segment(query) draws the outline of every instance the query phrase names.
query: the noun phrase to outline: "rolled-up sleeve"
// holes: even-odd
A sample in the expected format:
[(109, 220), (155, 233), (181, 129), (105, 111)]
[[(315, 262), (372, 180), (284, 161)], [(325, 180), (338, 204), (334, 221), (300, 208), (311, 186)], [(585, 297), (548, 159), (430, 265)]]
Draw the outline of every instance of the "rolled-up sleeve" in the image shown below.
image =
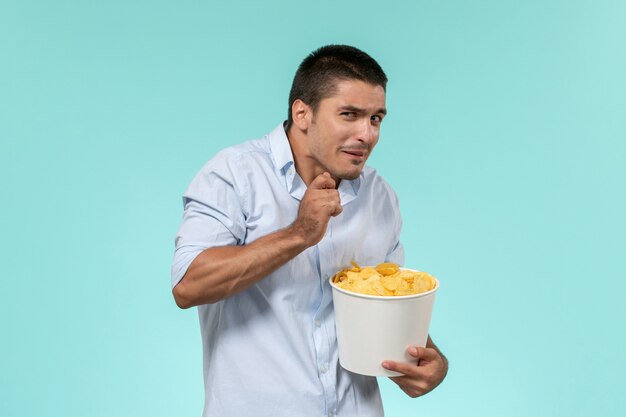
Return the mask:
[(205, 249), (213, 247), (240, 245), (245, 241), (246, 228), (245, 221), (245, 183), (236, 177), (236, 173), (241, 173), (238, 156), (218, 154), (215, 158), (207, 163), (192, 181), (183, 196), (183, 212), (182, 221), (175, 238), (175, 250), (171, 273), (171, 287), (174, 288), (183, 277), (192, 261)]

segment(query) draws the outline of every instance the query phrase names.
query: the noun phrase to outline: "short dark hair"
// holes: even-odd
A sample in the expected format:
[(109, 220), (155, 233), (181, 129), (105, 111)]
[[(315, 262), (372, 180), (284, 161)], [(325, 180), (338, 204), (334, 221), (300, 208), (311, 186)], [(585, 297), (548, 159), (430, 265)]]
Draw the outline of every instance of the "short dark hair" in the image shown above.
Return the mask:
[(292, 124), (292, 105), (298, 98), (316, 110), (321, 100), (335, 94), (337, 82), (344, 80), (360, 80), (376, 86), (380, 86), (386, 89), (387, 77), (378, 63), (366, 53), (354, 47), (345, 45), (327, 45), (316, 50), (310, 54), (303, 60), (295, 74), (289, 97), (288, 119), (286, 128), (288, 131)]

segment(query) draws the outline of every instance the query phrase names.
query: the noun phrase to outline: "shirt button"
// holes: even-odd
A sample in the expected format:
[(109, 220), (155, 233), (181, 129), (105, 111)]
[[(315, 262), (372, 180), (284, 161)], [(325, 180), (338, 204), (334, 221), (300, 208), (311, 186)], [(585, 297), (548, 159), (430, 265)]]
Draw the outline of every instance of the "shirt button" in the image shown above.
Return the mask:
[(326, 373), (328, 370), (328, 364), (326, 363), (322, 365), (320, 369), (321, 373)]
[(315, 320), (315, 326), (319, 328), (321, 325), (321, 324), (320, 320)]

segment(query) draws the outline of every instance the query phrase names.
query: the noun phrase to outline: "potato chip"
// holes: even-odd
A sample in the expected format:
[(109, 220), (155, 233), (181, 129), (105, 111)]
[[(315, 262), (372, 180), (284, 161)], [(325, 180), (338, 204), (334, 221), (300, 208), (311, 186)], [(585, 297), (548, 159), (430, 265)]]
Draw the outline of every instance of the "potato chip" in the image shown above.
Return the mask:
[(332, 280), (339, 288), (358, 293), (383, 296), (398, 296), (418, 294), (432, 290), (436, 284), (434, 277), (424, 272), (420, 272), (405, 270), (401, 270), (397, 264), (393, 263), (382, 263), (374, 267), (362, 267), (352, 260), (352, 268), (345, 268), (335, 274)]
[(392, 275), (398, 272), (399, 272), (399, 267), (397, 264), (391, 263), (382, 263), (378, 265), (375, 268), (381, 275), (386, 276)]
[(382, 284), (387, 290), (394, 291), (398, 288), (399, 284), (398, 279), (400, 278), (396, 276), (383, 276), (380, 280)]

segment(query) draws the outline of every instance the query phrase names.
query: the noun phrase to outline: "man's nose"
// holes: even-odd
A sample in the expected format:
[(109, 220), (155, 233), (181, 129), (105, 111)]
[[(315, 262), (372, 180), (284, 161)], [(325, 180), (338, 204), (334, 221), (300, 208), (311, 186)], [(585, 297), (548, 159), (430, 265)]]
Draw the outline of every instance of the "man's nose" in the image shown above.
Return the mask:
[(375, 128), (370, 122), (369, 117), (360, 124), (359, 129), (358, 136), (358, 140), (366, 144), (370, 144), (374, 141), (375, 135)]

